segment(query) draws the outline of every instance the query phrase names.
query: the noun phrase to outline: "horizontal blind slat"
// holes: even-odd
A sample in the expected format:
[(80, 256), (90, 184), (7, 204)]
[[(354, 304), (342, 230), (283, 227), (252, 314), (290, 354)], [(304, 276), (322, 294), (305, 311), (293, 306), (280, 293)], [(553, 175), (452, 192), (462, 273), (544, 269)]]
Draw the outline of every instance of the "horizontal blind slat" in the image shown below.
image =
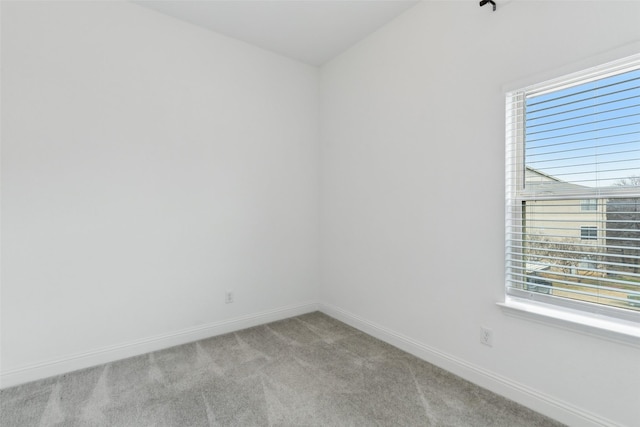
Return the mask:
[[(546, 99), (542, 101), (536, 102), (528, 103), (528, 105), (533, 106), (540, 105), (545, 103), (557, 101), (558, 100), (580, 95), (586, 93), (594, 93), (593, 87), (588, 89), (582, 90), (564, 95)], [(611, 87), (619, 86), (638, 81), (640, 77), (633, 77), (628, 79), (606, 84), (599, 85), (598, 89), (602, 90)]]
[(623, 89), (611, 92), (598, 95), (594, 95), (593, 97), (571, 101), (566, 103), (560, 104), (553, 106), (548, 106), (543, 108), (537, 109), (530, 111), (532, 113), (536, 113), (542, 111), (547, 111), (554, 108), (557, 108), (569, 105), (573, 105), (577, 103), (591, 100), (603, 98), (603, 97), (615, 95), (623, 93), (627, 93), (634, 89), (640, 89), (640, 86), (636, 86), (629, 89)]

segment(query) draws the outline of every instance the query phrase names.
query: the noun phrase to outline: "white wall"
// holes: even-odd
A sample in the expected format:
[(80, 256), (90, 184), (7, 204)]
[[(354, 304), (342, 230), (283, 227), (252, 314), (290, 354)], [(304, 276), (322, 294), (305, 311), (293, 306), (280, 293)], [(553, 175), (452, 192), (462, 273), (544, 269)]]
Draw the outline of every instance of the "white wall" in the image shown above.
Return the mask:
[[(318, 301), (318, 70), (126, 2), (2, 2), (2, 370), (4, 385), (139, 352), (223, 330), (227, 321), (272, 313), (261, 320), (311, 309), (305, 303)], [(235, 303), (224, 305), (225, 289), (235, 291)], [(80, 358), (71, 364), (62, 363), (72, 357)]]
[[(573, 425), (590, 422), (637, 425), (640, 403), (640, 348), (507, 316), (495, 305), (504, 298), (504, 86), (537, 75), (544, 75), (640, 40), (640, 2), (565, 2), (515, 1), (498, 3), (497, 13), (470, 2), (424, 2), (411, 10), (322, 68), (322, 87), (322, 276), (321, 297), (330, 311), (357, 325), (372, 325), (371, 330), (425, 350), (424, 355), (464, 375)], [(494, 347), (479, 344), (480, 325), (494, 329)]]

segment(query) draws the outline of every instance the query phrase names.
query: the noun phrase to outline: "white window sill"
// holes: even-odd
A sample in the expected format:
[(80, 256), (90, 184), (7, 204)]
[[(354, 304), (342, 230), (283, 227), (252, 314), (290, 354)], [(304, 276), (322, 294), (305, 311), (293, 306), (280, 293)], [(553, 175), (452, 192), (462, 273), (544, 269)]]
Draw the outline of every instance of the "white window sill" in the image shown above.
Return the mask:
[(505, 302), (496, 303), (508, 315), (573, 331), (620, 343), (628, 344), (640, 348), (640, 323), (618, 319), (596, 314), (587, 313), (542, 303), (527, 301), (512, 298), (508, 298)]

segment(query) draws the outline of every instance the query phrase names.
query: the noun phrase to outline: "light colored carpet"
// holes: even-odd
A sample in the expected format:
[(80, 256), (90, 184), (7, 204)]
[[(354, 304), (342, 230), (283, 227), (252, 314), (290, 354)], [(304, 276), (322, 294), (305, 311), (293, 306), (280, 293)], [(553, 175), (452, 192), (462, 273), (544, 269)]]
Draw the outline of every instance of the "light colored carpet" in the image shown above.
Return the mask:
[(0, 423), (3, 427), (52, 426), (386, 426), (560, 426), (556, 422), (466, 381), (320, 313), (316, 312), (289, 319), (7, 389), (0, 391)]

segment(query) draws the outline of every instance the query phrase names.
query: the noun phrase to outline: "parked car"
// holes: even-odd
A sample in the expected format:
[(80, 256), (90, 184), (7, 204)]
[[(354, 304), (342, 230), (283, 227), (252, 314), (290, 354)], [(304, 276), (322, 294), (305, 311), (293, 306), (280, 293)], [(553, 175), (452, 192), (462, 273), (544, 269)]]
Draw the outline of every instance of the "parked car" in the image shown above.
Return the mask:
[(527, 277), (526, 282), (524, 286), (524, 290), (540, 293), (546, 294), (550, 294), (551, 292), (552, 283), (549, 281), (537, 276), (543, 272), (549, 270), (549, 265), (531, 264), (526, 264), (526, 272), (528, 276), (535, 276), (537, 277)]
[(550, 294), (551, 292), (552, 282), (549, 281), (542, 278), (527, 278), (527, 284), (523, 287), (527, 290), (544, 294)]

